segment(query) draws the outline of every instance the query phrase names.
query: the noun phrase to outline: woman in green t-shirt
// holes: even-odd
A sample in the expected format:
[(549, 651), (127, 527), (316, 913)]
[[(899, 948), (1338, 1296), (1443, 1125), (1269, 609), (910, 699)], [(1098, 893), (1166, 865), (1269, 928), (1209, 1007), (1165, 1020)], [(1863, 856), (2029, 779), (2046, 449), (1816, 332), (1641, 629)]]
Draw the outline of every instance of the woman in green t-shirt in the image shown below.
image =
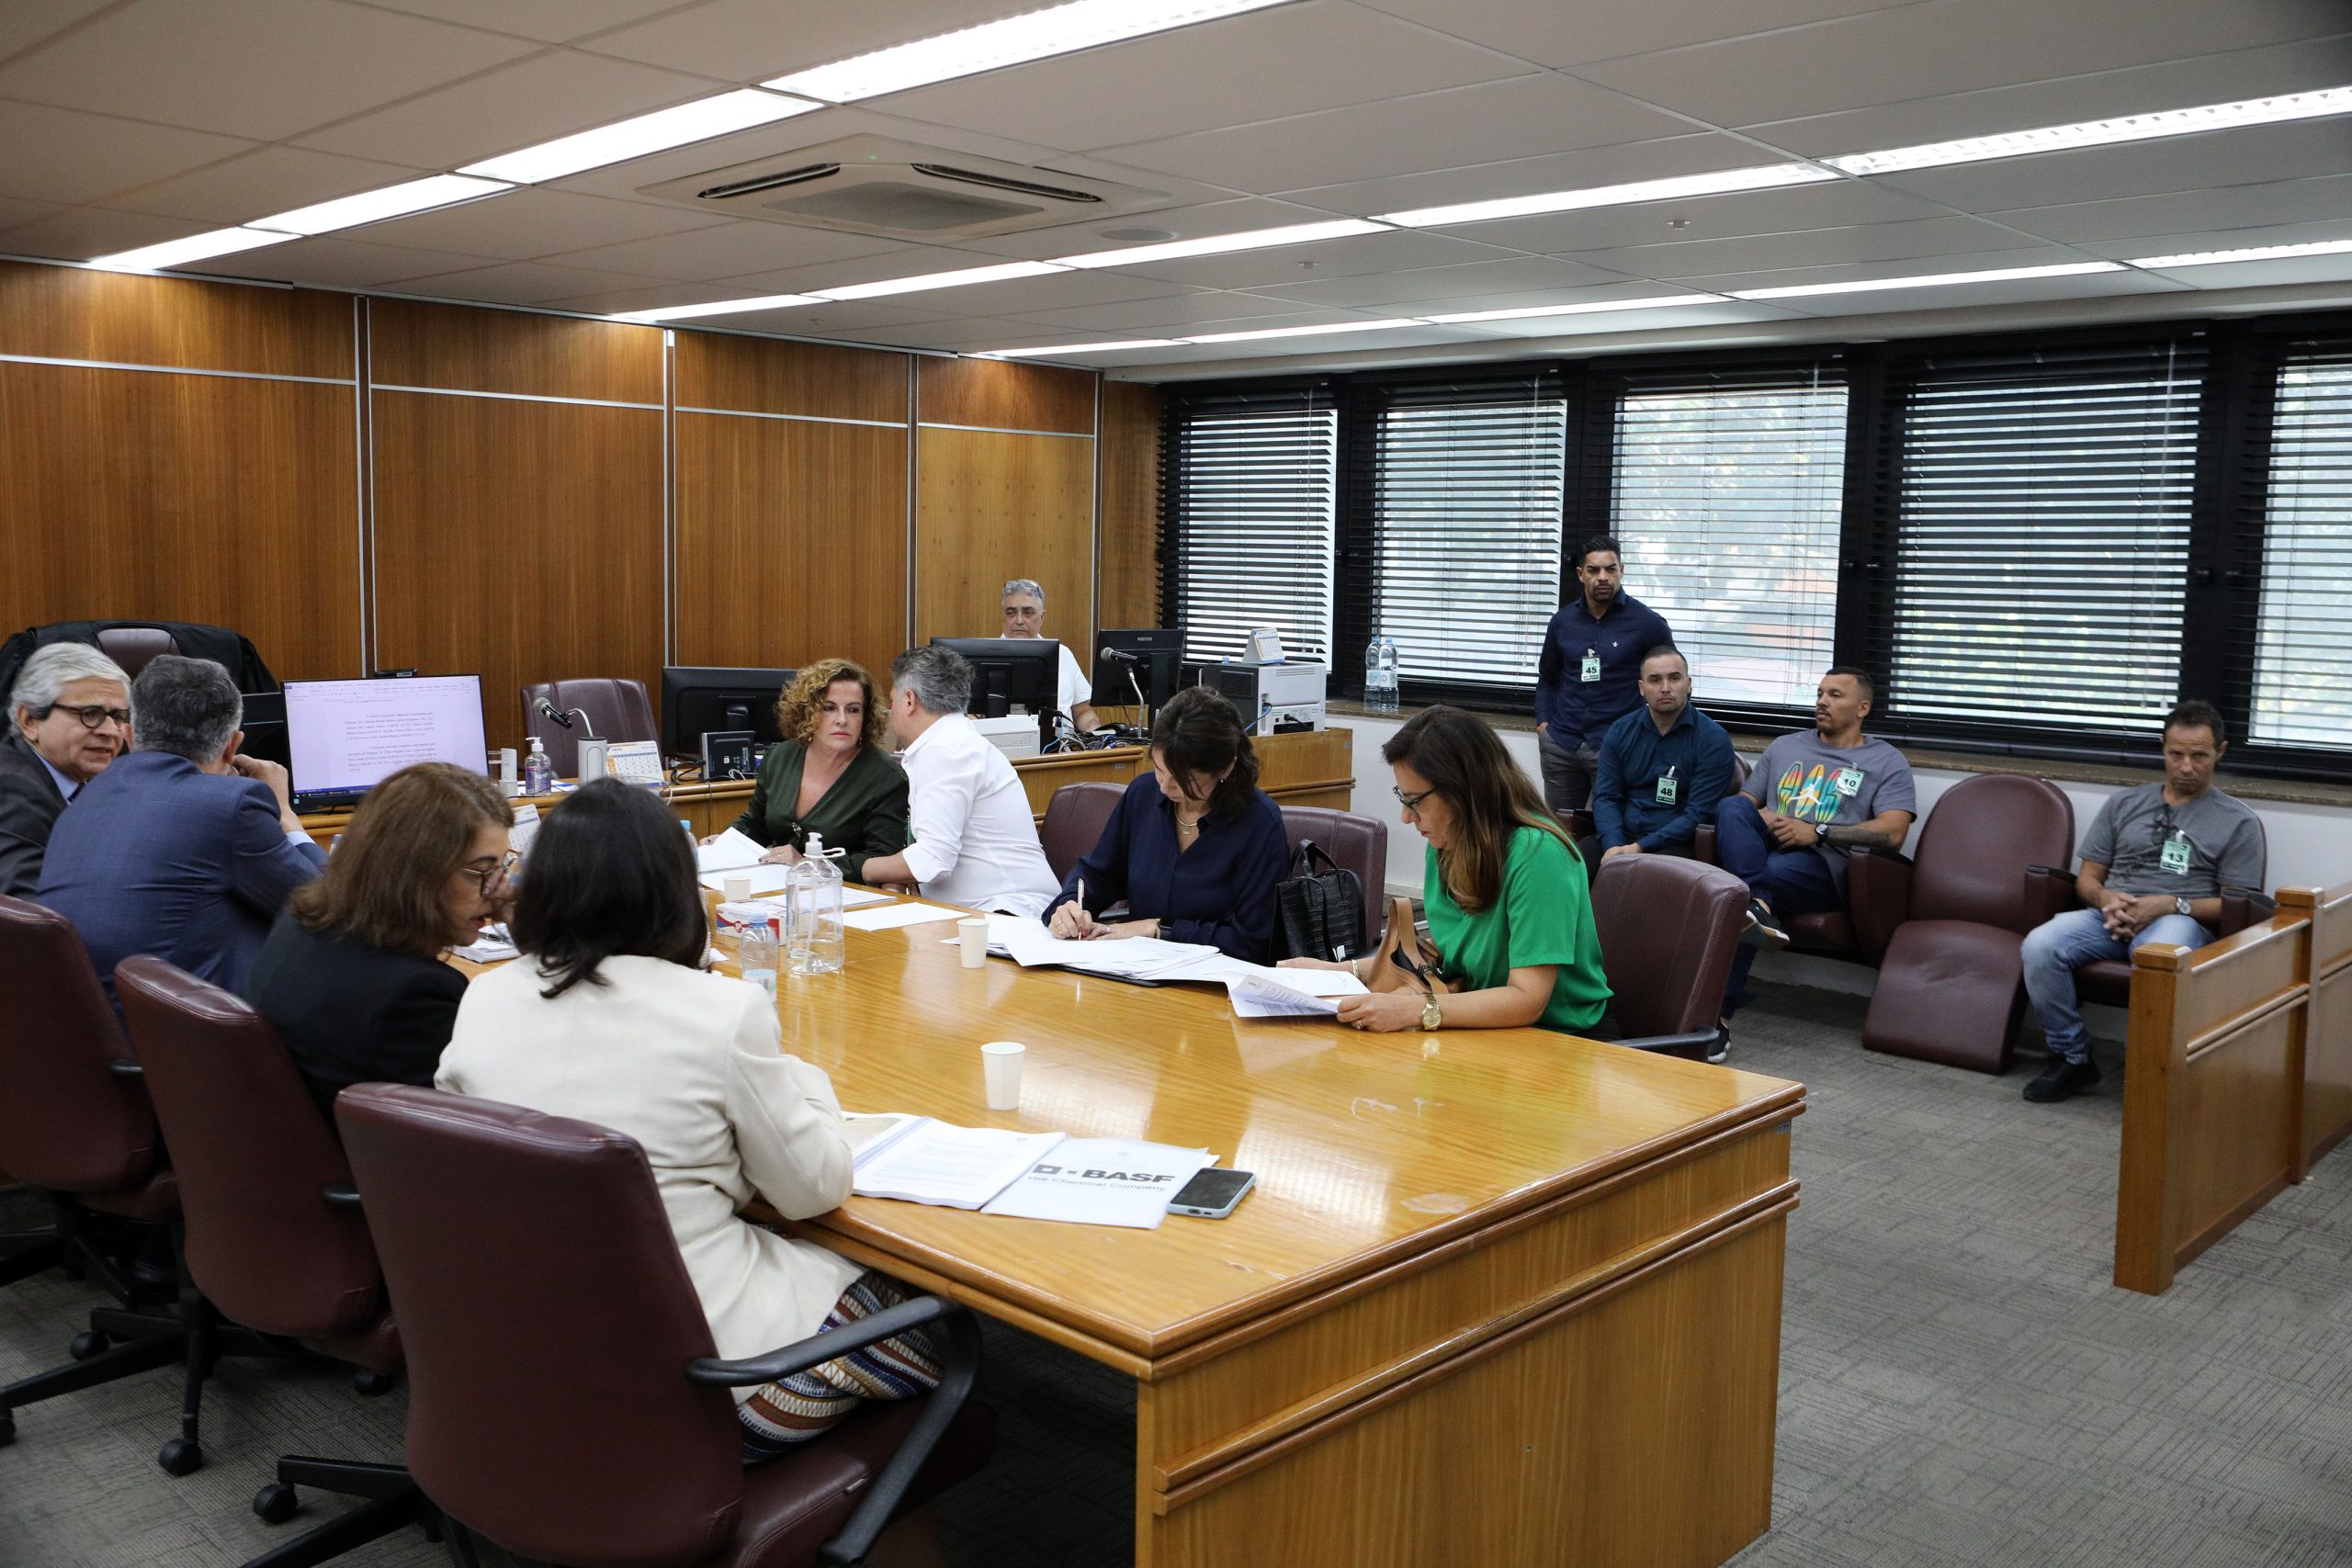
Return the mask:
[(1427, 840), (1424, 902), (1428, 924), (1446, 977), (1460, 987), (1450, 994), (1429, 996), (1390, 964), (1367, 976), (1374, 990), (1339, 1002), (1340, 1021), (1376, 1032), (1438, 1027), (1541, 1027), (1574, 1033), (1597, 1025), (1611, 998), (1590, 903), (1588, 875), (1566, 833), (1490, 727), (1466, 711), (1436, 705), (1409, 719), (1383, 747), (1404, 817)]

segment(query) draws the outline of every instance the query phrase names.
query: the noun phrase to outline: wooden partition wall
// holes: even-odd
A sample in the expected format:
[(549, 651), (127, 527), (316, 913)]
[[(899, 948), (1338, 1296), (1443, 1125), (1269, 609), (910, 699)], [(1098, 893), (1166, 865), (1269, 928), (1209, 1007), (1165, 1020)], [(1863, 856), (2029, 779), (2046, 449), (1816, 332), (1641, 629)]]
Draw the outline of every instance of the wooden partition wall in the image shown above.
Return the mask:
[(282, 679), (347, 677), (387, 667), (481, 673), (492, 746), (521, 742), (520, 684), (563, 676), (621, 675), (654, 683), (662, 663), (794, 666), (836, 653), (878, 668), (907, 643), (937, 635), (994, 635), (1001, 582), (1031, 576), (1047, 587), (1047, 632), (1085, 649), (1096, 626), (1157, 625), (1157, 392), (1124, 386), (1109, 402), (1092, 373), (368, 297), (0, 262), (0, 634), (56, 620), (108, 617), (206, 620), (243, 632)]

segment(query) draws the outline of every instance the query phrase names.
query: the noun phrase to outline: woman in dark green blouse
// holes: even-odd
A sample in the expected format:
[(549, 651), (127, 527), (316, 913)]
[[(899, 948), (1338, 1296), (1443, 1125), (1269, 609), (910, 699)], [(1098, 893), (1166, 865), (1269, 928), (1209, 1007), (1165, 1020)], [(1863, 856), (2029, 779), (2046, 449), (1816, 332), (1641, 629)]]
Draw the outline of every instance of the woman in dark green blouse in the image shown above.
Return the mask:
[(770, 848), (763, 859), (765, 863), (791, 863), (798, 859), (811, 832), (845, 853), (835, 863), (847, 881), (861, 882), (866, 859), (897, 853), (908, 844), (909, 782), (899, 764), (882, 747), (888, 718), (866, 671), (846, 660), (828, 659), (812, 662), (777, 699), (778, 741), (766, 751), (747, 810), (731, 826)]

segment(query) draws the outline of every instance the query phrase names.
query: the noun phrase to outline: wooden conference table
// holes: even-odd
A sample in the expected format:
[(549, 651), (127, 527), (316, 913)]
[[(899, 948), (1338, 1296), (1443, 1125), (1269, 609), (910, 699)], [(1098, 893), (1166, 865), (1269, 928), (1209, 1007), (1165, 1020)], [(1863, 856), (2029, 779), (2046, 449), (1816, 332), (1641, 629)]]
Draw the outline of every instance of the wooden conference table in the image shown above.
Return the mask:
[[(787, 1049), (825, 1069), (849, 1109), (927, 1112), (951, 1122), (1204, 1145), (1259, 1179), (1255, 1191), (1224, 1222), (1170, 1216), (1156, 1232), (1064, 1224), (863, 1198), (790, 1229), (1136, 1379), (1136, 1561), (1139, 1565), (1667, 1568), (1721, 1563), (1769, 1526), (1786, 1221), (1797, 1200), (1787, 1136), (1805, 1097), (1801, 1085), (1530, 1030), (1369, 1035), (1318, 1020), (1241, 1021), (1219, 987), (1145, 988), (995, 960), (964, 970), (944, 923), (850, 935), (844, 972), (785, 980), (778, 1002)], [(1028, 1045), (1021, 1109), (987, 1111), (978, 1045), (1014, 1038)]]

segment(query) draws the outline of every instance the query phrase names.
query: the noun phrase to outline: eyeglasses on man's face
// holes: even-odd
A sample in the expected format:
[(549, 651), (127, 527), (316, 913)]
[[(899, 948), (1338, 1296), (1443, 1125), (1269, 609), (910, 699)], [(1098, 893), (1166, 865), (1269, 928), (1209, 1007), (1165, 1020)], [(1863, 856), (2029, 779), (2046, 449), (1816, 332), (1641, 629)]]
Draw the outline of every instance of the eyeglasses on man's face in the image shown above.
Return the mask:
[(495, 861), (477, 860), (467, 863), (458, 868), (458, 873), (474, 880), (481, 895), (487, 897), (494, 888), (507, 880), (521, 862), (520, 852), (510, 849), (503, 856)]
[(63, 712), (71, 715), (86, 729), (96, 731), (110, 721), (119, 728), (128, 728), (132, 717), (128, 708), (113, 708), (102, 705), (74, 705), (53, 704), (41, 709), (36, 716), (36, 720), (46, 720), (52, 713)]

